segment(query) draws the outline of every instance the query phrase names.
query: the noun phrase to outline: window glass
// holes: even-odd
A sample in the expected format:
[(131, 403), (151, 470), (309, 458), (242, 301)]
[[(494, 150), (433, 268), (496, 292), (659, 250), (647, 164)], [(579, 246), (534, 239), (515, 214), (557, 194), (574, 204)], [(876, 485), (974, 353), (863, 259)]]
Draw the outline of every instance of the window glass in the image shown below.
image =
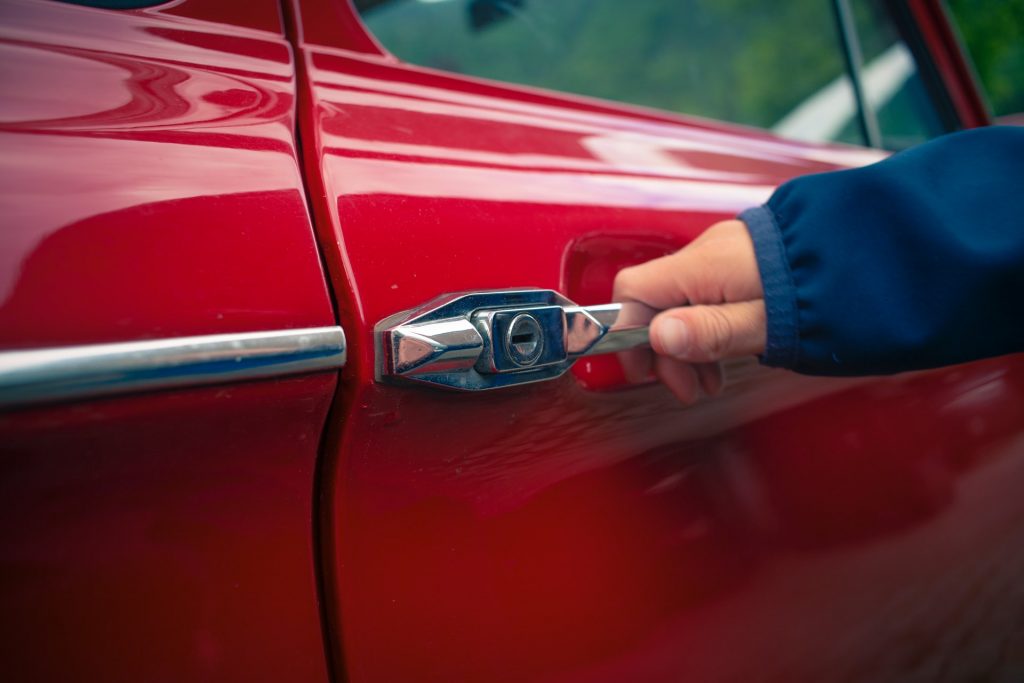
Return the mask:
[(1015, 114), (1024, 114), (1024, 0), (949, 0), (948, 6), (972, 60), (988, 99), (993, 115), (1000, 116)]
[[(838, 141), (865, 145), (832, 3), (825, 0), (788, 0), (781, 2), (738, 0), (356, 0), (368, 28), (395, 55), (408, 62), (459, 73), (621, 101), (769, 129), (781, 136), (810, 141)], [(877, 120), (883, 148), (902, 149), (947, 131), (909, 51), (882, 0), (850, 0), (862, 53), (861, 83), (866, 102)]]
[(861, 73), (862, 87), (867, 106), (874, 111), (884, 148), (898, 150), (923, 142), (947, 131), (919, 73), (912, 53), (901, 37), (885, 6), (884, 0), (852, 0), (851, 4), (863, 58)]
[(736, 0), (464, 0), (356, 0), (366, 25), (388, 50), (404, 61), (448, 71), (638, 104), (776, 130), (781, 135), (816, 141), (837, 140), (863, 144), (856, 121), (856, 108), (830, 2), (822, 0), (787, 0), (783, 2)]

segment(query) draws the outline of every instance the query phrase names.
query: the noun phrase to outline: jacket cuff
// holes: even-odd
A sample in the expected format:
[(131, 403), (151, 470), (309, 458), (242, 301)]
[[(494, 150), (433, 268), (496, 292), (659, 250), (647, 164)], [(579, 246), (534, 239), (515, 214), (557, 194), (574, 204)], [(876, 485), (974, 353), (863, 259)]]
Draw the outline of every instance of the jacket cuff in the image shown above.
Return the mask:
[(765, 352), (761, 357), (761, 362), (770, 366), (786, 368), (796, 368), (799, 355), (799, 332), (796, 289), (790, 270), (782, 235), (774, 215), (766, 205), (747, 209), (737, 217), (745, 223), (752, 239), (763, 287), (767, 321), (767, 335)]

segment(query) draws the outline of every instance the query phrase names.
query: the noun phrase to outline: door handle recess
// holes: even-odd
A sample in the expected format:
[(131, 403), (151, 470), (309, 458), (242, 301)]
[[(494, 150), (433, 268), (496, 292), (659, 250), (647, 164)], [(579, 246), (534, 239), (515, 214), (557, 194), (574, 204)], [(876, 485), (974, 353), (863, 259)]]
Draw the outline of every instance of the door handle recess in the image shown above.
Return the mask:
[(552, 379), (564, 373), (579, 357), (649, 346), (648, 323), (654, 312), (642, 304), (618, 303), (579, 307), (554, 290), (514, 289), (445, 294), (418, 308), (390, 316), (375, 326), (376, 379), (380, 382), (412, 382), (467, 391), (477, 391)]

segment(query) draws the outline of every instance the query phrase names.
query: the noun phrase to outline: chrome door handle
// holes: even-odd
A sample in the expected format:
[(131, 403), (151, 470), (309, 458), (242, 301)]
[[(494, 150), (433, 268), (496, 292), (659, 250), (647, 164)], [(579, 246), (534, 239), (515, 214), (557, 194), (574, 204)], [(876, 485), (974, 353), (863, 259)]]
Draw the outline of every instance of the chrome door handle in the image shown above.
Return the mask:
[(393, 315), (375, 325), (376, 380), (382, 382), (414, 382), (460, 390), (477, 391), (552, 379), (564, 373), (579, 357), (641, 347), (649, 345), (647, 324), (654, 312), (641, 304), (617, 303), (579, 307), (554, 290), (515, 289), (458, 293), (441, 296), (419, 308)]

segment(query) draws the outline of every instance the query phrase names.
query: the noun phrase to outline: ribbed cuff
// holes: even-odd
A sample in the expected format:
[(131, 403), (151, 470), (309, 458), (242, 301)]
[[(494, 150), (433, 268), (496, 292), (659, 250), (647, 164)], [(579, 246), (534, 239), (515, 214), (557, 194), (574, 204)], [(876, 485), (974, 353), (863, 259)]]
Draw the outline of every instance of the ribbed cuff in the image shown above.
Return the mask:
[(761, 362), (766, 365), (785, 368), (795, 368), (799, 354), (799, 332), (795, 285), (790, 270), (781, 232), (771, 211), (766, 205), (747, 209), (737, 217), (745, 223), (752, 239), (763, 286), (767, 320), (767, 336), (765, 352), (761, 357)]

